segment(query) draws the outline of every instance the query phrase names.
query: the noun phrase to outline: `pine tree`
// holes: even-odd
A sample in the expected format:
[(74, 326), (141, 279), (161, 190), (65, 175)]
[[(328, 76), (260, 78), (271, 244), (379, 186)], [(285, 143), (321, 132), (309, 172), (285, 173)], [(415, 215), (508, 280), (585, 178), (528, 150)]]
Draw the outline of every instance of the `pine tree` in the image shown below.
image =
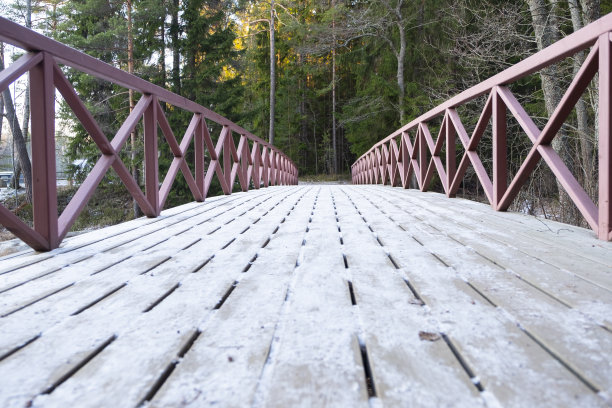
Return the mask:
[[(63, 17), (55, 33), (58, 40), (105, 62), (118, 67), (127, 68), (127, 23), (125, 13), (124, 2), (111, 2), (104, 0), (74, 0), (61, 5), (60, 12)], [(111, 139), (118, 128), (129, 112), (129, 103), (126, 90), (113, 84), (77, 70), (69, 69), (67, 75), (79, 95), (84, 95), (83, 100), (106, 136)], [(67, 155), (70, 160), (83, 159), (88, 163), (84, 168), (72, 168), (73, 172), (85, 175), (94, 164), (99, 156), (99, 151), (87, 133), (74, 117), (68, 107), (63, 104), (61, 113), (64, 118), (72, 121), (72, 136), (69, 141)]]

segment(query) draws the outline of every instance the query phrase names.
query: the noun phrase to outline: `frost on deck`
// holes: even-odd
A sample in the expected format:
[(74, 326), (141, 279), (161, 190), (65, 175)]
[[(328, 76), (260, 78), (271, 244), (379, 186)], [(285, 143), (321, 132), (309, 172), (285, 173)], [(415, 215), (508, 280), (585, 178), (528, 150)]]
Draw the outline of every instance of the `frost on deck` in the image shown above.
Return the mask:
[(24, 252), (0, 260), (0, 407), (197, 406), (371, 406), (466, 407), (489, 406), (610, 406), (612, 391), (612, 244), (597, 240), (589, 231), (517, 214), (496, 213), (481, 204), (455, 199), (450, 201), (440, 195), (380, 186), (309, 185), (271, 188), (213, 198), (167, 210), (158, 219), (142, 219), (67, 239), (60, 249), (47, 253)]

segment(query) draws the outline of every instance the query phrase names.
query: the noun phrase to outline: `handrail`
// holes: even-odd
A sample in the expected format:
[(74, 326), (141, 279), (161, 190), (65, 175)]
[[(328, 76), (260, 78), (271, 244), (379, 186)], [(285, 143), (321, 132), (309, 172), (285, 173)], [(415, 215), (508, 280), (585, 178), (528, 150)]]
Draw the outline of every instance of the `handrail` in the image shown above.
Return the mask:
[(280, 150), (237, 125), (226, 118), (188, 99), (133, 75), (45, 36), (28, 29), (0, 16), (0, 41), (8, 43), (31, 52), (44, 51), (54, 56), (57, 62), (71, 67), (83, 72), (144, 94), (156, 95), (158, 99), (185, 110), (202, 114), (206, 118), (224, 126), (228, 126), (234, 132), (247, 135), (261, 145), (269, 147), (280, 153)]
[[(490, 204), (495, 210), (506, 211), (542, 157), (600, 240), (612, 240), (612, 50), (611, 46), (612, 14), (609, 14), (496, 75), (466, 90), (418, 117), (375, 144), (351, 166), (353, 184), (381, 183), (408, 188), (410, 179), (414, 172), (420, 191), (426, 191), (435, 171), (439, 174), (445, 193), (454, 198), (469, 164), (473, 166)], [(598, 206), (593, 202), (552, 147), (552, 141), (590, 82), (598, 72), (599, 102), (598, 130), (599, 168)], [(561, 101), (543, 129), (539, 129), (506, 85), (590, 47), (590, 53), (571, 83)], [(506, 132), (508, 110), (534, 145), (509, 185), (508, 183), (507, 142)], [(488, 93), (489, 95), (479, 120), (471, 136), (466, 131), (456, 110), (457, 107)], [(476, 150), (478, 144), (490, 120), (493, 128), (493, 178), (489, 178)], [(442, 120), (438, 137), (434, 142), (426, 123), (440, 116)], [(465, 152), (458, 166), (456, 162), (456, 137), (460, 140)], [(441, 160), (443, 145), (446, 145), (446, 166)]]
[[(295, 163), (276, 147), (252, 134), (228, 119), (194, 102), (10, 21), (0, 16), (0, 40), (28, 52), (0, 73), (0, 93), (27, 71), (30, 77), (31, 111), (33, 208), (34, 228), (30, 227), (6, 208), (0, 205), (0, 223), (33, 248), (39, 250), (49, 250), (57, 248), (91, 197), (107, 171), (112, 167), (147, 217), (155, 217), (160, 214), (177, 174), (181, 170), (196, 201), (203, 201), (207, 196), (213, 177), (217, 177), (225, 194), (230, 194), (237, 176), (243, 191), (248, 191), (251, 180), (256, 190), (262, 185), (297, 184), (298, 172)], [(102, 155), (63, 212), (58, 217), (55, 159), (55, 92), (56, 88), (97, 145)], [(143, 95), (112, 140), (108, 140), (58, 64), (62, 64), (138, 92)], [(145, 175), (145, 194), (119, 157), (119, 153), (133, 130), (142, 118), (144, 127)], [(161, 101), (194, 114), (185, 134), (179, 145), (161, 106)], [(163, 135), (174, 157), (160, 188), (158, 162), (158, 128)], [(193, 141), (195, 152), (195, 176), (191, 174), (185, 155)], [(206, 119), (223, 126), (215, 145), (208, 129)], [(241, 136), (237, 148), (234, 142), (232, 132)], [(205, 170), (205, 150), (210, 155), (210, 162)]]

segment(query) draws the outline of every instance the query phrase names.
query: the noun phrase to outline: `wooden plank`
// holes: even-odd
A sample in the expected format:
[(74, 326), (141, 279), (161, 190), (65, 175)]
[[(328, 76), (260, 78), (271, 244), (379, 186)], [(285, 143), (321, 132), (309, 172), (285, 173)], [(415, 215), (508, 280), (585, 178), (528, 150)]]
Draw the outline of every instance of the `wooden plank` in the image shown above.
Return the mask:
[[(85, 282), (93, 280), (98, 280), (98, 275), (94, 278), (90, 277), (90, 272), (104, 271), (103, 278), (109, 280), (109, 285), (114, 285), (116, 281), (111, 279), (124, 269), (131, 270), (130, 266), (139, 266), (138, 271), (146, 271), (151, 263), (153, 266), (161, 260), (166, 259), (174, 254), (182, 248), (191, 244), (202, 235), (206, 235), (214, 233), (223, 227), (228, 220), (233, 220), (232, 216), (236, 216), (237, 213), (228, 212), (208, 223), (200, 225), (201, 221), (197, 217), (188, 219), (186, 223), (176, 225), (179, 231), (185, 231), (185, 233), (172, 237), (161, 247), (154, 247), (144, 252), (139, 252), (146, 248), (140, 245), (130, 246), (122, 249), (131, 251), (123, 255), (127, 258), (127, 263), (112, 263), (114, 271), (104, 270), (104, 267), (110, 265), (99, 258), (94, 261), (89, 260), (86, 266), (79, 265), (79, 271), (83, 272)], [(264, 203), (270, 198), (257, 202), (249, 208), (238, 208), (237, 212), (242, 210), (242, 214)], [(149, 238), (153, 243), (162, 242), (164, 238), (158, 241), (155, 237)], [(99, 267), (95, 264), (101, 262), (102, 267)], [(40, 311), (36, 311), (37, 316), (40, 317)], [(109, 259), (108, 254), (101, 256)], [(77, 281), (78, 284), (84, 284), (80, 281)], [(57, 308), (57, 304), (55, 304), (53, 309)], [(190, 227), (195, 227), (190, 230), (187, 229)], [(62, 283), (71, 282), (70, 280)], [(141, 244), (151, 245), (144, 243)], [(243, 228), (239, 226), (237, 228)]]
[[(572, 244), (577, 238), (591, 240), (596, 237), (593, 231), (589, 229), (569, 225), (539, 216), (534, 216), (523, 213), (511, 211), (494, 211), (490, 208), (486, 213), (487, 217), (493, 217), (504, 223), (511, 222), (524, 233), (543, 242), (547, 242), (552, 238), (561, 245), (573, 250)], [(465, 208), (469, 211), (473, 210), (482, 211), (481, 203), (471, 200), (458, 197), (453, 199), (452, 204), (460, 208)], [(594, 261), (601, 262), (601, 250), (611, 254), (612, 249), (603, 242), (595, 241), (595, 243), (602, 243), (603, 245), (596, 245), (597, 250), (589, 251), (579, 255), (588, 257), (592, 254)], [(436, 193), (430, 193), (425, 199), (439, 200), (440, 196)], [(445, 204), (449, 202), (444, 201)]]
[[(185, 276), (195, 279), (200, 273), (190, 273), (194, 268), (201, 264), (207, 252), (223, 246), (230, 237), (240, 233), (245, 228), (236, 221), (228, 225), (227, 231), (220, 230), (214, 235), (203, 237), (203, 240), (185, 250), (181, 257), (172, 260), (144, 275), (139, 275), (128, 281), (128, 285), (114, 296), (108, 298), (82, 313), (65, 320), (43, 333), (42, 337), (23, 350), (2, 361), (0, 365), (0, 378), (7, 378), (7, 384), (2, 387), (8, 394), (2, 393), (5, 399), (13, 399), (24, 402), (41, 392), (60, 378), (80, 361), (80, 353), (90, 353), (92, 343), (104, 341), (112, 334), (118, 334), (123, 330), (129, 330), (132, 321), (157, 299), (163, 296)], [(29, 369), (18, 370), (17, 366), (23, 368), (24, 361), (30, 361)], [(246, 215), (243, 222), (250, 223), (255, 221)], [(19, 371), (23, 377), (6, 373)], [(286, 191), (286, 195), (297, 194), (296, 190)], [(221, 293), (226, 289), (218, 288)], [(35, 358), (43, 355), (44, 359)]]
[[(200, 204), (198, 207), (168, 215), (163, 215), (155, 219), (144, 218), (147, 222), (137, 227), (115, 235), (106, 233), (106, 229), (99, 231), (83, 234), (75, 238), (85, 237), (86, 243), (70, 250), (62, 248), (52, 251), (54, 257), (44, 257), (39, 260), (35, 259), (30, 263), (8, 268), (0, 275), (0, 280), (3, 290), (11, 285), (22, 281), (28, 278), (34, 278), (45, 272), (77, 262), (104, 251), (117, 251), (147, 235), (162, 231), (170, 226), (195, 217), (205, 215), (209, 218), (221, 212), (232, 209), (244, 202), (248, 202), (259, 198), (255, 195), (250, 197), (243, 195), (212, 205)], [(94, 237), (101, 237), (110, 236), (101, 240)], [(164, 234), (158, 234), (163, 240)], [(269, 192), (264, 196), (269, 196)], [(148, 235), (147, 239), (152, 238)]]
[[(345, 189), (363, 213), (367, 214), (366, 222), (374, 231), (410, 281), (431, 309), (431, 318), (437, 320), (441, 331), (447, 335), (468, 366), (473, 367), (474, 374), (489, 397), (494, 398), (504, 406), (534, 406), (553, 405), (580, 404), (596, 406), (605, 405), (601, 399), (515, 325), (502, 310), (493, 307), (456, 274), (454, 270), (436, 261), (431, 252), (413, 240), (402, 239), (398, 237), (399, 228), (351, 187)], [(386, 201), (380, 200), (380, 206)]]
[[(106, 227), (102, 230), (98, 230), (99, 233), (103, 233), (102, 237), (98, 234), (81, 234), (67, 238), (62, 242), (60, 248), (48, 252), (40, 253), (29, 249), (5, 256), (0, 258), (2, 266), (0, 270), (0, 275), (16, 269), (23, 268), (34, 263), (38, 263), (64, 253), (69, 252), (84, 246), (99, 242), (105, 239), (118, 235), (123, 234), (145, 225), (158, 222), (167, 217), (176, 215), (180, 213), (189, 211), (204, 205), (201, 203), (194, 202), (162, 211), (160, 217), (153, 219), (142, 217), (119, 224)], [(210, 201), (216, 201), (215, 197)], [(209, 199), (206, 204), (210, 204)]]
[(612, 334), (576, 311), (545, 294), (514, 275), (503, 271), (469, 249), (438, 231), (410, 216), (394, 207), (393, 199), (389, 200), (387, 195), (382, 206), (387, 215), (396, 220), (402, 219), (401, 224), (408, 234), (413, 233), (425, 247), (457, 272), (461, 278), (486, 296), (489, 301), (501, 308), (512, 316), (512, 320), (529, 335), (537, 337), (543, 346), (573, 370), (576, 376), (591, 387), (609, 394), (612, 389), (612, 366), (609, 361), (602, 359), (601, 355), (612, 355)]
[[(403, 200), (408, 200), (404, 205), (408, 206), (413, 205), (421, 206), (435, 218), (441, 215), (446, 216), (462, 227), (470, 229), (475, 233), (514, 248), (536, 259), (572, 273), (579, 277), (612, 291), (612, 274), (607, 273), (609, 267), (601, 268), (608, 262), (605, 250), (600, 251), (600, 262), (595, 261), (576, 254), (576, 249), (570, 251), (564, 248), (557, 248), (555, 244), (551, 244), (552, 238), (547, 242), (535, 241), (527, 235), (522, 235), (507, 224), (499, 224), (499, 220), (493, 221), (487, 218), (487, 211), (483, 210), (469, 218), (462, 214), (466, 211), (455, 211), (444, 206), (433, 202), (423, 202), (419, 205), (419, 195), (409, 194), (405, 196), (398, 196)], [(612, 246), (611, 244), (589, 239), (575, 242), (574, 247), (587, 250), (594, 249), (594, 243)], [(397, 196), (398, 192), (392, 191), (387, 193)]]
[(263, 368), (266, 361), (276, 325), (293, 275), (308, 221), (310, 210), (316, 197), (316, 190), (311, 187), (301, 201), (285, 216), (276, 233), (272, 234), (270, 242), (266, 247), (257, 250), (257, 256), (241, 279), (232, 294), (218, 311), (200, 328), (202, 335), (178, 365), (151, 402), (149, 406), (172, 406), (178, 401), (186, 401), (199, 406), (206, 406), (221, 402), (225, 406), (247, 406), (251, 404)]
[[(474, 254), (496, 265), (501, 269), (509, 272), (527, 284), (581, 313), (595, 322), (612, 330), (612, 291), (585, 280), (566, 270), (561, 269), (533, 258), (514, 248), (495, 241), (479, 239), (472, 231), (459, 227), (443, 217), (436, 220), (437, 228), (444, 228), (445, 234), (450, 238), (470, 248)], [(413, 206), (411, 211), (415, 211)]]
[[(612, 253), (612, 245), (604, 241), (599, 241), (592, 230), (571, 225), (545, 218), (511, 211), (505, 212), (494, 211), (490, 208), (483, 209), (480, 203), (465, 199), (459, 199), (458, 203), (465, 213), (484, 213), (485, 218), (502, 225), (511, 222), (520, 233), (530, 239), (546, 244), (554, 242), (557, 247), (566, 249), (569, 253), (574, 253), (582, 258), (586, 258), (592, 261), (612, 266), (612, 261), (608, 260)], [(423, 198), (436, 201), (440, 205), (448, 206), (436, 192)], [(590, 244), (581, 246), (579, 251), (576, 247), (577, 241), (583, 244)]]
[[(242, 211), (241, 204), (252, 201), (248, 200), (229, 207), (223, 205), (210, 211), (202, 212), (171, 221), (165, 226), (157, 226), (153, 229), (141, 228), (133, 233), (131, 237), (124, 237), (119, 243), (114, 242), (110, 245), (90, 247), (85, 254), (76, 254), (72, 253), (68, 256), (56, 259), (53, 263), (47, 262), (35, 264), (27, 270), (25, 280), (17, 273), (10, 274), (11, 280), (6, 280), (6, 284), (0, 304), (0, 316), (4, 315), (42, 297), (45, 293), (75, 282), (83, 278), (87, 279), (91, 274), (104, 270), (110, 266), (117, 264), (122, 260), (127, 260), (140, 252), (180, 235), (179, 245), (183, 245), (189, 242), (182, 233), (187, 229), (211, 219), (218, 224), (215, 228), (221, 228), (226, 221), (235, 217)], [(254, 201), (261, 204), (275, 196), (271, 195)]]
[[(602, 264), (612, 268), (612, 244), (594, 239), (595, 235), (591, 231), (566, 224), (517, 213), (496, 212), (489, 208), (483, 208), (482, 204), (465, 200), (461, 200), (449, 199), (438, 193), (416, 194), (410, 192), (406, 198), (420, 201), (440, 209), (443, 213), (453, 216), (457, 221), (462, 220), (467, 221), (474, 228), (504, 242), (512, 242), (525, 252), (536, 257), (543, 257), (549, 262), (559, 267), (574, 270), (578, 270), (592, 264), (594, 268), (598, 268), (597, 264)], [(572, 253), (573, 257), (559, 257), (554, 253), (547, 257), (540, 249), (548, 249), (554, 241), (554, 247), (563, 248), (565, 254)], [(456, 205), (460, 205), (460, 211), (455, 211)], [(517, 235), (523, 239), (516, 240)], [(394, 195), (401, 192), (393, 191)]]
[(329, 188), (321, 187), (321, 192), (312, 213), (312, 218), (292, 284), (270, 347), (269, 363), (264, 368), (253, 406), (272, 406), (276, 407), (297, 406), (344, 406), (349, 407), (367, 406), (367, 393), (350, 297), (344, 278), (344, 264), (338, 239), (329, 240), (329, 236), (336, 232)]
[[(558, 299), (562, 303), (573, 307), (600, 324), (612, 328), (611, 317), (611, 309), (612, 290), (585, 279), (585, 275), (594, 276), (601, 282), (609, 274), (606, 267), (599, 266), (599, 270), (592, 265), (584, 271), (579, 271), (581, 277), (565, 269), (561, 269), (531, 256), (513, 246), (512, 242), (506, 243), (493, 240), (484, 240), (469, 226), (482, 217), (475, 217), (472, 223), (457, 223), (454, 217), (447, 216), (434, 204), (424, 205), (409, 198), (405, 200), (398, 199), (393, 202), (404, 209), (406, 215), (412, 214), (423, 222), (427, 222), (431, 227), (443, 232), (453, 239), (467, 245), (478, 253), (503, 269), (513, 272), (516, 276), (547, 294)], [(489, 208), (482, 206), (481, 211), (487, 212)], [(554, 246), (554, 242), (540, 245)], [(384, 195), (389, 198), (394, 196)]]
[[(41, 294), (71, 283), (70, 287), (0, 320), (0, 343), (7, 341), (0, 353), (0, 406), (80, 406), (137, 405), (144, 399), (154, 398), (147, 406), (207, 405), (254, 406), (332, 405), (345, 406), (441, 406), (606, 406), (612, 369), (604, 357), (612, 354), (609, 337), (580, 307), (582, 295), (606, 300), (604, 290), (551, 265), (529, 271), (531, 255), (501, 242), (487, 242), (443, 212), (438, 225), (424, 216), (439, 211), (438, 199), (403, 199), (402, 192), (388, 188), (341, 186), (316, 186), (278, 189), (274, 194), (216, 209), (217, 217), (146, 251), (137, 241), (82, 262), (82, 270), (62, 268), (62, 280), (52, 274), (6, 292), (18, 306), (14, 293), (27, 294), (26, 287)], [(195, 212), (185, 213), (177, 227), (168, 222), (168, 230), (178, 232), (207, 218)], [(85, 266), (105, 265), (128, 251), (138, 251), (130, 259), (92, 276)], [(501, 250), (505, 257), (492, 259), (502, 264), (513, 262), (520, 267), (504, 271), (463, 243), (492, 256)], [(42, 261), (40, 272), (64, 255), (71, 256), (72, 250)], [(477, 206), (462, 213), (462, 224), (478, 214)], [(214, 254), (214, 258), (196, 273), (190, 273)], [(419, 332), (434, 334), (429, 340), (419, 338)], [(495, 227), (503, 225), (496, 213)], [(517, 226), (521, 234), (531, 227)], [(434, 229), (454, 229), (451, 234)], [(70, 314), (91, 304), (75, 316)], [(602, 389), (599, 397), (592, 387)]]
[[(124, 228), (109, 227), (95, 232), (83, 234), (66, 240), (65, 246), (52, 251), (22, 258), (12, 258), (6, 262), (2, 261), (2, 268), (0, 272), (0, 287), (5, 288), (21, 280), (34, 277), (43, 271), (73, 263), (92, 255), (118, 245), (131, 242), (136, 238), (152, 231), (160, 231), (168, 226), (186, 219), (195, 215), (213, 210), (219, 206), (232, 206), (229, 201), (222, 201), (221, 203), (212, 205), (208, 202), (204, 204), (199, 202), (197, 206), (187, 205), (187, 209), (182, 211), (173, 208), (170, 213), (165, 212), (156, 219), (142, 218), (121, 224)], [(255, 200), (256, 196), (247, 196), (243, 194), (231, 201)], [(36, 268), (25, 268), (31, 265), (36, 265)]]
[(499, 248), (495, 242), (472, 242), (473, 234), (468, 231), (458, 230), (448, 236), (470, 247), (490, 262), (492, 261), (502, 269), (512, 273), (524, 282), (573, 309), (594, 322), (612, 331), (612, 291), (578, 277), (564, 270), (560, 270), (548, 264), (527, 258), (521, 253), (515, 254), (512, 249)]
[(348, 269), (356, 301), (356, 306), (369, 352), (378, 396), (386, 406), (415, 406), (424, 407), (457, 406), (476, 407), (484, 404), (476, 388), (447, 345), (442, 341), (431, 342), (419, 338), (419, 332), (437, 333), (438, 327), (429, 320), (429, 311), (410, 290), (374, 236), (342, 192), (335, 191), (343, 248), (347, 257)]
[[(111, 404), (136, 405), (149, 394), (158, 380), (180, 354), (182, 348), (190, 346), (189, 341), (199, 329), (204, 337), (207, 332), (207, 323), (214, 313), (220, 300), (224, 298), (231, 283), (241, 280), (242, 271), (267, 237), (280, 223), (287, 210), (302, 193), (296, 191), (281, 204), (268, 209), (269, 213), (244, 234), (240, 234), (235, 242), (259, 240), (261, 245), (252, 245), (249, 252), (236, 250), (217, 252), (217, 256), (200, 272), (183, 276), (180, 281), (181, 286), (149, 312), (139, 314), (123, 328), (116, 329), (117, 339), (105, 352), (103, 357), (92, 361), (50, 396), (43, 398), (58, 406), (69, 405), (81, 396), (86, 401), (79, 405), (92, 407)], [(101, 394), (93, 395), (96, 389), (113, 389), (113, 396)], [(192, 258), (182, 258), (181, 264), (194, 264)], [(134, 347), (137, 343), (140, 351), (134, 354)]]

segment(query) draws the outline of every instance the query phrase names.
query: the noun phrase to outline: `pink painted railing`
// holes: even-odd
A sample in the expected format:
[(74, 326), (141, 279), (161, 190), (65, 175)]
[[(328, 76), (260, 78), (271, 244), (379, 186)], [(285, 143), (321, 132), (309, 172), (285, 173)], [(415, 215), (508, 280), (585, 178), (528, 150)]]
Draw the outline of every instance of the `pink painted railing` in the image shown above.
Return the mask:
[[(33, 248), (39, 250), (49, 250), (58, 247), (108, 170), (112, 167), (147, 217), (155, 217), (160, 214), (179, 169), (185, 178), (195, 200), (203, 201), (206, 197), (215, 174), (225, 194), (230, 194), (237, 175), (242, 190), (247, 192), (251, 179), (255, 188), (271, 185), (297, 184), (298, 172), (296, 166), (283, 152), (222, 116), (196, 103), (0, 17), (0, 40), (29, 51), (0, 74), (0, 93), (24, 73), (29, 72), (30, 83), (33, 197), (33, 229), (6, 208), (0, 205), (0, 223)], [(58, 217), (55, 154), (55, 92), (56, 88), (99, 148), (101, 156), (64, 211)], [(62, 64), (143, 94), (112, 140), (108, 140), (58, 65)], [(144, 194), (120, 158), (119, 153), (141, 118), (144, 126), (145, 186)], [(160, 102), (191, 112), (193, 117), (179, 145), (161, 107)], [(158, 127), (162, 132), (174, 157), (160, 188), (158, 162)], [(193, 140), (195, 153), (195, 176), (193, 176), (185, 159), (185, 154)], [(223, 126), (215, 145), (208, 129), (207, 120)], [(205, 150), (209, 150), (209, 165), (205, 170)], [(232, 133), (240, 135), (238, 147), (234, 144)]]
[[(612, 51), (611, 47), (612, 15), (611, 13), (517, 64), (450, 99), (402, 127), (376, 144), (352, 164), (352, 181), (356, 184), (383, 183), (408, 188), (413, 173), (421, 191), (426, 191), (436, 170), (447, 196), (454, 198), (470, 163), (474, 170), (492, 207), (499, 211), (506, 211), (542, 157), (600, 240), (612, 240), (612, 207), (610, 202), (612, 193)], [(594, 203), (552, 147), (551, 143), (575, 105), (597, 73), (599, 94), (598, 137), (598, 206)], [(590, 52), (543, 129), (539, 129), (506, 85), (590, 47)], [(508, 185), (507, 140), (507, 110), (534, 144), (517, 172)], [(477, 124), (470, 137), (463, 125), (456, 108), (486, 93), (488, 98)], [(492, 181), (488, 175), (477, 152), (477, 147), (491, 119), (492, 123), (493, 159)], [(442, 118), (439, 134), (435, 142), (428, 128), (428, 122)], [(456, 163), (457, 136), (465, 151), (457, 167)], [(442, 160), (442, 149), (446, 145), (445, 166)]]

